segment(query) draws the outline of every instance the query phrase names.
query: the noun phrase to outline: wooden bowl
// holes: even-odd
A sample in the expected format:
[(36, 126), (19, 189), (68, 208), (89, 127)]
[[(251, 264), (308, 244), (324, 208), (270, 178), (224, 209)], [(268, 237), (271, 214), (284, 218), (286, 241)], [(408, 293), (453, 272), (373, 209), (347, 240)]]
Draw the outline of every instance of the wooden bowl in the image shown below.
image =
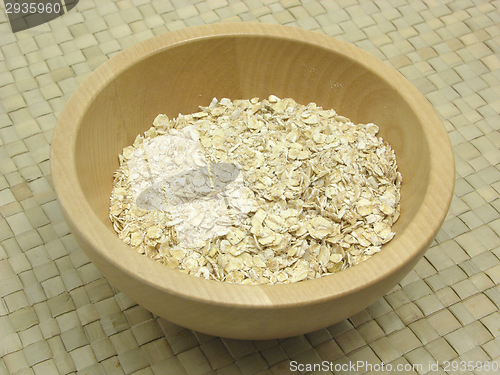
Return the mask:
[[(52, 140), (51, 167), (56, 193), (64, 215), (75, 237), (90, 259), (108, 280), (144, 308), (178, 325), (208, 334), (239, 339), (270, 339), (302, 334), (326, 327), (349, 317), (364, 309), (388, 292), (414, 267), (435, 238), (449, 207), (454, 186), (454, 161), (450, 143), (442, 123), (424, 96), (395, 70), (371, 55), (352, 45), (318, 33), (282, 26), (243, 23), (206, 25), (165, 34), (140, 43), (122, 52), (101, 66), (81, 84), (67, 103), (59, 118)], [(355, 122), (374, 122), (380, 126), (380, 134), (394, 149), (403, 179), (400, 217), (393, 229), (397, 234), (379, 253), (361, 264), (334, 275), (288, 285), (257, 286), (230, 284), (186, 275), (139, 254), (121, 241), (113, 230), (108, 215), (113, 172), (118, 168), (118, 155), (136, 136), (149, 128), (157, 114), (164, 113), (171, 117), (198, 111), (198, 106), (209, 104), (212, 98), (266, 98), (271, 94), (292, 98), (303, 105), (313, 101), (327, 110), (331, 108)]]

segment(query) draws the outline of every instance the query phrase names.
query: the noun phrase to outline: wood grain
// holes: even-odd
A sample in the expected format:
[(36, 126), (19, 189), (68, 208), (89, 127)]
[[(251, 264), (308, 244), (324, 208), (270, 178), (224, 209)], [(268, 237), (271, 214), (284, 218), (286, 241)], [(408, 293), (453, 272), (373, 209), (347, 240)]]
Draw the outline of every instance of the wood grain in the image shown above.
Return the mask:
[[(290, 27), (247, 23), (206, 25), (161, 35), (138, 44), (119, 54), (101, 66), (82, 83), (67, 103), (58, 121), (52, 141), (51, 168), (56, 194), (66, 220), (79, 244), (100, 271), (123, 292), (148, 310), (176, 324), (212, 335), (245, 339), (262, 339), (292, 336), (329, 326), (361, 311), (389, 291), (411, 270), (431, 244), (444, 219), (451, 201), (454, 184), (454, 161), (449, 139), (437, 114), (421, 93), (396, 71), (369, 54), (349, 44), (321, 34)], [(213, 97), (245, 98), (266, 97), (271, 94), (293, 98), (302, 105), (313, 101), (325, 108), (332, 108), (356, 122), (373, 122), (380, 126), (380, 135), (394, 147), (403, 179), (401, 216), (395, 227), (397, 235), (380, 253), (360, 265), (331, 276), (290, 285), (264, 286), (246, 286), (210, 281), (183, 274), (140, 255), (118, 239), (108, 218), (108, 206), (113, 174), (118, 165), (118, 153), (140, 133), (146, 130), (159, 112), (171, 116), (196, 111), (199, 105), (207, 105)]]

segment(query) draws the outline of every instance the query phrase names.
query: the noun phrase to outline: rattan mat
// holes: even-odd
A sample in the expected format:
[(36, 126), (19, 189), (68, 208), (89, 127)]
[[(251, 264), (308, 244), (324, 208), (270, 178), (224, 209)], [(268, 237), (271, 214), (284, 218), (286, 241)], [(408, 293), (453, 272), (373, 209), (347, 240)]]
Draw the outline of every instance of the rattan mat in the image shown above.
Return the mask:
[[(500, 359), (500, 169), (500, 1), (456, 1), (256, 0), (161, 0), (82, 0), (71, 12), (42, 26), (13, 34), (1, 2), (0, 34), (0, 375), (103, 374), (197, 374), (233, 375), (306, 373), (365, 374), (442, 374), (499, 374), (485, 366)], [(281, 340), (257, 341), (229, 340), (193, 332), (153, 316), (110, 285), (81, 251), (62, 218), (52, 190), (48, 158), (52, 131), (67, 98), (90, 72), (121, 50), (155, 35), (194, 25), (230, 21), (256, 21), (289, 25), (321, 32), (352, 43), (394, 66), (427, 97), (444, 121), (454, 148), (456, 160), (456, 189), (450, 212), (434, 244), (419, 264), (392, 292), (352, 318), (317, 332)]]

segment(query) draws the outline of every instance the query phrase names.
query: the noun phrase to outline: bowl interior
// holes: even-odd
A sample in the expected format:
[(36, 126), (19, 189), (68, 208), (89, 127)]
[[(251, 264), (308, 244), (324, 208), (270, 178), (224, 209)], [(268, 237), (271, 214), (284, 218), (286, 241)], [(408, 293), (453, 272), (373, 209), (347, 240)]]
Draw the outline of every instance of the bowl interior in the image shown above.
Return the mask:
[(332, 109), (356, 122), (372, 122), (380, 126), (380, 134), (395, 150), (399, 169), (403, 177), (400, 219), (394, 228), (398, 233), (403, 232), (420, 208), (429, 181), (430, 159), (429, 147), (421, 120), (409, 103), (404, 90), (368, 66), (363, 54), (358, 61), (340, 51), (334, 51), (307, 42), (267, 36), (223, 35), (215, 37), (191, 40), (160, 49), (136, 61), (111, 79), (92, 99), (81, 121), (76, 138), (75, 160), (79, 183), (91, 208), (109, 231), (106, 235), (116, 236), (108, 217), (108, 209), (113, 173), (118, 166), (118, 155), (124, 147), (131, 144), (136, 136), (149, 128), (157, 114), (163, 113), (171, 117), (198, 111), (198, 107), (208, 105), (213, 97), (221, 98), (242, 99), (255, 97), (264, 98), (272, 94), (282, 97), (290, 97), (302, 104), (314, 102), (326, 109)]

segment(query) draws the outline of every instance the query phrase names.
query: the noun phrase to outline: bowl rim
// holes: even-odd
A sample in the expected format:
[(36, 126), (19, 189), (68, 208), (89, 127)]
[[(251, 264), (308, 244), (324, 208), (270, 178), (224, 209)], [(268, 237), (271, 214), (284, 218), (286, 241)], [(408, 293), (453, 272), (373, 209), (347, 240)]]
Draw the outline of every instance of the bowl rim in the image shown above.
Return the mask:
[[(80, 84), (63, 108), (54, 131), (51, 147), (50, 161), (55, 193), (64, 216), (73, 233), (77, 232), (80, 239), (107, 262), (139, 282), (150, 286), (158, 290), (190, 300), (224, 306), (260, 309), (316, 304), (366, 288), (398, 272), (417, 257), (421, 256), (434, 239), (447, 213), (453, 195), (455, 168), (451, 144), (441, 120), (431, 105), (417, 89), (397, 71), (371, 54), (347, 42), (316, 32), (288, 26), (254, 23), (220, 23), (186, 28), (157, 36), (139, 43), (121, 52), (101, 65)], [(86, 199), (79, 182), (74, 161), (79, 125), (93, 98), (115, 77), (139, 61), (164, 50), (185, 43), (206, 38), (230, 38), (240, 36), (283, 38), (290, 41), (298, 41), (333, 51), (355, 61), (394, 86), (414, 111), (423, 127), (430, 154), (429, 183), (421, 204), (412, 220), (401, 234), (384, 246), (384, 251), (355, 266), (333, 275), (291, 284), (271, 285), (245, 285), (214, 281), (185, 274), (139, 254), (126, 245), (102, 223)], [(123, 258), (118, 261), (115, 256), (117, 251), (124, 252)], [(101, 234), (110, 232), (105, 237), (101, 239)], [(415, 108), (418, 101), (419, 111)]]

